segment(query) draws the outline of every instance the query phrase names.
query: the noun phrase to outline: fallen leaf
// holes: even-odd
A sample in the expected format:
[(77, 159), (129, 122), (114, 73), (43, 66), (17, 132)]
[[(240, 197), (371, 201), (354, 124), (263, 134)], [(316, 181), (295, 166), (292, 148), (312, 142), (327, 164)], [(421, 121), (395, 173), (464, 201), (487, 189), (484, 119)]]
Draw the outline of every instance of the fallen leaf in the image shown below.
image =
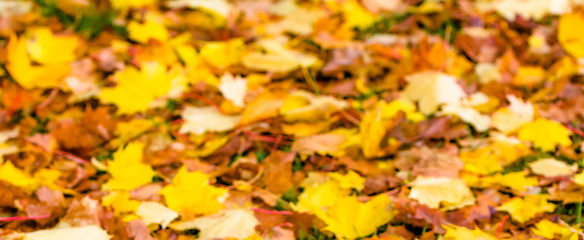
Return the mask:
[(263, 71), (284, 72), (288, 72), (301, 67), (309, 67), (315, 65), (319, 59), (308, 54), (286, 48), (283, 44), (275, 40), (267, 39), (263, 39), (258, 42), (257, 45), (264, 49), (266, 53), (256, 52), (250, 52), (243, 57), (242, 61), (245, 66), (251, 69)]
[(98, 240), (109, 240), (111, 237), (106, 231), (95, 225), (80, 227), (41, 230), (24, 234), (24, 239), (29, 240), (47, 240), (70, 239), (75, 239)]
[(220, 200), (222, 198), (226, 195), (226, 189), (215, 187), (209, 184), (209, 176), (199, 171), (189, 172), (186, 167), (182, 167), (173, 179), (172, 183), (166, 186), (160, 190), (160, 194), (164, 196), (168, 207), (173, 210), (187, 216), (193, 216), (197, 214), (211, 214), (223, 208), (223, 206)]
[(544, 151), (549, 151), (554, 150), (557, 145), (562, 146), (567, 146), (573, 143), (570, 138), (571, 131), (559, 123), (546, 119), (540, 118), (532, 122), (523, 125), (519, 130), (518, 134), (518, 138), (523, 141), (530, 141), (534, 143), (534, 146), (539, 148)]
[(228, 73), (225, 73), (221, 78), (221, 82), (218, 87), (224, 97), (230, 101), (236, 106), (240, 107), (244, 107), (244, 98), (246, 94), (247, 88), (247, 80), (239, 76), (235, 77)]
[(376, 196), (364, 203), (359, 202), (356, 197), (343, 197), (336, 202), (325, 211), (318, 211), (314, 213), (327, 224), (326, 229), (334, 233), (338, 238), (356, 238), (366, 236), (376, 232), (378, 227), (389, 222), (393, 216), (393, 213), (389, 206), (391, 201), (384, 193)]
[(546, 212), (551, 212), (555, 210), (555, 205), (547, 201), (548, 196), (541, 194), (534, 195), (528, 195), (523, 198), (519, 197), (514, 198), (500, 206), (495, 209), (498, 211), (505, 211), (510, 214), (512, 219), (520, 223), (523, 223), (533, 218), (538, 214)]
[(432, 71), (426, 71), (407, 76), (408, 84), (402, 93), (404, 97), (412, 101), (419, 101), (419, 108), (422, 113), (427, 114), (435, 112), (440, 105), (445, 104), (457, 105), (466, 95), (460, 86), (456, 83), (456, 79), (452, 76)]
[(177, 222), (170, 225), (170, 228), (180, 231), (184, 231), (190, 229), (199, 229), (198, 239), (205, 240), (210, 240), (220, 238), (229, 238), (244, 239), (254, 234), (255, 234), (255, 228), (259, 223), (252, 212), (244, 209), (230, 209), (226, 210), (223, 210), (215, 214), (187, 221)]
[(453, 225), (445, 225), (444, 227), (446, 230), (446, 234), (444, 235), (444, 239), (447, 240), (463, 240), (467, 239), (488, 240), (494, 240), (499, 239), (494, 236), (491, 235), (484, 232), (480, 229), (476, 228), (472, 230), (464, 227)]
[(141, 217), (146, 225), (155, 224), (160, 224), (162, 228), (166, 228), (173, 220), (180, 215), (174, 211), (167, 208), (163, 205), (157, 202), (143, 202), (137, 207), (136, 214)]
[(474, 196), (466, 184), (462, 179), (439, 177), (426, 177), (420, 176), (411, 183), (412, 188), (409, 197), (432, 208), (440, 208), (441, 206), (445, 209), (454, 209), (473, 204), (475, 201)]
[(206, 132), (212, 132), (216, 131), (218, 132), (230, 130), (234, 128), (240, 122), (241, 118), (240, 116), (229, 116), (223, 114), (213, 107), (193, 107), (189, 106), (184, 109), (183, 110), (181, 115), (185, 122), (182, 126), (179, 131), (181, 133), (193, 133), (198, 135), (202, 134)]
[(529, 164), (529, 166), (534, 174), (541, 175), (547, 177), (551, 177), (566, 176), (571, 175), (576, 172), (578, 166), (571, 166), (561, 161), (557, 160), (553, 158), (547, 158), (545, 159), (541, 159), (536, 161)]
[(131, 190), (140, 186), (151, 182), (155, 173), (149, 165), (142, 163), (144, 146), (141, 142), (132, 142), (122, 149), (118, 149), (113, 155), (113, 161), (108, 162), (107, 169), (112, 176), (112, 177), (103, 187), (104, 189), (111, 190)]
[(584, 24), (584, 16), (579, 13), (569, 13), (561, 16), (559, 21), (558, 30), (558, 40), (566, 51), (574, 56), (578, 58), (584, 57), (584, 48), (582, 48), (582, 43), (584, 43), (584, 33), (577, 31), (571, 31), (575, 28)]

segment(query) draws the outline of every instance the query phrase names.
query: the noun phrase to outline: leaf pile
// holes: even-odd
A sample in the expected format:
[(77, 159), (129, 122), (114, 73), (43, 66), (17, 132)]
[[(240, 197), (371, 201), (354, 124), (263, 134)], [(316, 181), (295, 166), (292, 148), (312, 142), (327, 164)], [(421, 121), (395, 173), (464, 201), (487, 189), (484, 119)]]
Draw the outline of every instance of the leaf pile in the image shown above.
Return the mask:
[(316, 239), (582, 239), (582, 203), (584, 199), (584, 31), (584, 7), (577, 0), (232, 0), (36, 0), (32, 1), (8, 0), (0, 2), (0, 239), (67, 239), (181, 239)]

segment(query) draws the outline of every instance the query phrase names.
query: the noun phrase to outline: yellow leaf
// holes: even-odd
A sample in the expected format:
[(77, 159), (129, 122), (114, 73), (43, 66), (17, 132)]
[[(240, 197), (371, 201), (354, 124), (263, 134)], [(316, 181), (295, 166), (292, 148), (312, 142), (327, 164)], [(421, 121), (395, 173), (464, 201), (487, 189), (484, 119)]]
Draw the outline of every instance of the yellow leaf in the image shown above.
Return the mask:
[(138, 8), (147, 7), (153, 5), (158, 1), (156, 0), (110, 0), (111, 4), (114, 9), (123, 10), (127, 10), (130, 8)]
[(387, 103), (384, 101), (381, 102), (382, 117), (386, 119), (392, 118), (400, 111), (405, 113), (407, 119), (413, 122), (417, 122), (421, 121), (425, 119), (424, 115), (416, 111), (416, 106), (411, 102), (407, 100), (403, 99), (397, 99)]
[(543, 118), (539, 118), (533, 122), (523, 125), (520, 129), (518, 134), (518, 138), (523, 141), (529, 141), (533, 142), (535, 147), (541, 148), (541, 150), (546, 151), (550, 151), (554, 150), (556, 145), (564, 146), (568, 146), (573, 143), (570, 138), (571, 131), (559, 123), (552, 120), (545, 119)]
[(164, 196), (168, 207), (173, 210), (190, 217), (201, 214), (211, 214), (224, 207), (220, 201), (227, 193), (225, 189), (215, 187), (209, 184), (209, 176), (199, 171), (189, 172), (186, 167), (182, 167), (173, 179), (172, 183), (161, 189), (160, 194)]
[(150, 129), (154, 126), (154, 121), (147, 119), (141, 119), (135, 118), (127, 122), (119, 122), (116, 126), (115, 133), (120, 140), (122, 144), (138, 136), (144, 132)]
[(578, 29), (584, 25), (584, 16), (580, 13), (571, 13), (562, 15), (559, 21), (558, 30), (558, 39), (560, 43), (567, 52), (574, 56), (578, 58), (584, 57), (584, 32), (580, 31), (574, 31), (574, 29)]
[(193, 133), (198, 135), (207, 132), (213, 132), (215, 131), (220, 132), (230, 130), (234, 128), (240, 121), (241, 117), (239, 116), (232, 116), (224, 115), (217, 110), (213, 107), (197, 107), (187, 106), (183, 111), (181, 115), (185, 122), (182, 126), (179, 131), (181, 133)]
[(298, 198), (298, 203), (293, 206), (296, 211), (306, 211), (314, 213), (322, 208), (331, 206), (340, 199), (344, 191), (340, 187), (338, 183), (334, 181), (328, 181), (318, 186), (306, 188)]
[(0, 180), (10, 183), (13, 185), (20, 187), (27, 191), (31, 192), (35, 190), (37, 186), (37, 184), (34, 178), (32, 178), (22, 170), (14, 166), (11, 161), (7, 161), (0, 165)]
[[(210, 139), (205, 140), (204, 144), (197, 149), (192, 151), (192, 157), (205, 157), (211, 154), (224, 145), (231, 139), (229, 135), (221, 136), (219, 136), (215, 135), (213, 139), (208, 140)], [(204, 135), (199, 135), (202, 136), (206, 136)]]
[(149, 165), (142, 163), (144, 144), (137, 142), (132, 142), (123, 149), (118, 149), (113, 155), (113, 160), (108, 163), (108, 172), (113, 176), (103, 187), (104, 189), (111, 190), (131, 190), (140, 186), (151, 182), (155, 173)]
[(143, 202), (136, 208), (136, 214), (141, 217), (146, 225), (155, 224), (160, 224), (163, 229), (167, 227), (173, 220), (179, 216), (179, 214), (172, 210), (157, 202)]
[(327, 174), (333, 179), (336, 180), (341, 188), (350, 190), (351, 189), (355, 189), (359, 191), (363, 190), (365, 181), (365, 179), (355, 172), (351, 170), (346, 173), (348, 174), (343, 175), (337, 172), (332, 172)]
[(544, 79), (546, 75), (546, 71), (543, 68), (539, 67), (530, 66), (526, 67), (522, 66), (523, 67), (520, 67), (517, 74), (514, 78), (513, 80), (513, 84), (520, 85), (532, 86), (541, 83)]
[(512, 219), (520, 223), (523, 223), (533, 218), (538, 214), (546, 212), (551, 212), (555, 210), (555, 205), (547, 201), (548, 195), (536, 194), (538, 195), (528, 195), (523, 198), (518, 197), (514, 198), (502, 205), (496, 208), (497, 211), (505, 211), (510, 214)]
[(134, 213), (140, 205), (142, 203), (139, 201), (130, 199), (130, 193), (125, 191), (113, 191), (102, 199), (102, 205), (106, 207), (112, 207), (116, 216), (120, 216), (124, 214)]
[(554, 223), (546, 219), (544, 219), (535, 224), (535, 228), (533, 229), (533, 233), (536, 235), (549, 239), (554, 239), (556, 235), (558, 235), (563, 239), (570, 239), (573, 235), (577, 235), (575, 239), (578, 239), (577, 234), (578, 233), (573, 233), (567, 226), (559, 225), (561, 224)]
[(280, 108), (280, 114), (282, 114), (287, 122), (306, 121), (314, 121), (329, 118), (332, 113), (340, 111), (348, 105), (345, 101), (339, 100), (329, 96), (316, 96), (308, 92), (300, 90), (298, 90), (289, 94), (284, 101), (282, 108)]
[(314, 214), (327, 224), (326, 230), (333, 232), (340, 239), (346, 238), (353, 239), (366, 236), (375, 233), (378, 227), (389, 222), (394, 214), (390, 208), (390, 199), (386, 194), (381, 194), (374, 197), (365, 203), (359, 202), (356, 196), (350, 196), (344, 197), (335, 202), (334, 204), (324, 211), (318, 211)]
[(561, 161), (557, 160), (553, 158), (547, 158), (545, 159), (541, 159), (536, 161), (529, 164), (529, 166), (534, 174), (541, 175), (547, 177), (551, 177), (566, 176), (575, 173), (577, 169), (577, 165), (571, 166)]
[(473, 204), (475, 201), (474, 197), (464, 180), (460, 179), (441, 177), (429, 177), (419, 176), (416, 180), (411, 183), (412, 188), (409, 197), (432, 208), (438, 208), (442, 205), (444, 209), (454, 209)]
[(473, 230), (471, 230), (465, 227), (453, 225), (443, 225), (444, 229), (446, 229), (446, 232), (444, 236), (444, 240), (465, 240), (469, 239), (482, 240), (497, 240), (497, 238), (480, 230), (478, 227)]
[(112, 237), (108, 235), (106, 230), (102, 229), (98, 226), (94, 225), (89, 225), (81, 227), (61, 228), (56, 228), (31, 232), (24, 234), (24, 240), (49, 240), (72, 239), (97, 240), (108, 240)]
[(242, 60), (244, 65), (245, 66), (251, 69), (263, 71), (280, 72), (288, 72), (296, 69), (300, 67), (309, 67), (315, 65), (319, 60), (315, 56), (286, 48), (281, 42), (270, 39), (259, 40), (258, 45), (265, 50), (265, 53), (259, 52), (251, 52), (245, 55)]
[[(38, 41), (34, 42), (29, 41), (22, 36), (19, 40), (14, 34), (10, 39), (7, 49), (7, 63), (6, 68), (14, 79), (23, 87), (28, 89), (37, 87), (44, 88), (57, 87), (71, 70), (68, 63), (64, 60), (70, 60), (75, 58), (72, 51), (77, 47), (77, 43), (69, 38), (63, 40), (57, 37), (53, 38), (47, 43)], [(51, 34), (49, 29), (39, 28), (36, 30), (32, 30), (31, 35), (35, 36), (39, 32), (43, 35)], [(32, 59), (33, 55), (36, 60), (46, 62), (46, 64), (38, 65), (33, 65)], [(53, 57), (61, 61), (53, 62), (49, 60)], [(61, 43), (70, 45), (76, 47), (71, 49), (68, 45), (63, 47)], [(28, 53), (31, 47), (33, 51), (30, 57)], [(47, 53), (43, 52), (47, 49), (51, 49)], [(56, 52), (52, 50), (60, 49)], [(64, 56), (54, 56), (62, 54)], [(42, 38), (46, 40), (46, 36)]]
[(491, 147), (485, 147), (479, 148), (473, 151), (461, 152), (460, 157), (461, 161), (464, 162), (464, 169), (470, 172), (484, 175), (499, 171), (503, 169), (503, 168), (499, 162), (499, 156), (491, 153)]
[(308, 136), (320, 133), (329, 129), (330, 125), (335, 122), (339, 118), (332, 118), (326, 121), (308, 122), (299, 122), (288, 124), (282, 124), (282, 130), (285, 134), (297, 136), (297, 137)]
[(368, 27), (373, 24), (376, 20), (375, 15), (360, 5), (357, 1), (353, 0), (349, 0), (342, 3), (341, 9), (343, 12), (345, 17), (345, 21), (344, 26), (351, 28), (364, 28)]
[(467, 96), (466, 95), (460, 86), (456, 83), (456, 79), (452, 76), (432, 71), (426, 71), (410, 75), (406, 77), (408, 84), (402, 93), (404, 97), (412, 101), (419, 101), (419, 108), (422, 113), (427, 114), (433, 113), (441, 104), (447, 104), (458, 105), (463, 97)]
[(156, 62), (144, 63), (140, 70), (133, 67), (127, 67), (122, 71), (115, 74), (117, 81), (117, 85), (112, 88), (104, 88), (99, 95), (100, 99), (107, 103), (112, 103), (118, 106), (118, 112), (121, 114), (127, 113), (128, 114), (145, 111), (156, 98), (166, 94), (170, 89), (172, 76), (168, 75), (165, 67)]
[(512, 95), (508, 95), (507, 98), (510, 103), (509, 107), (502, 108), (498, 110), (493, 114), (492, 119), (491, 125), (500, 131), (507, 134), (513, 132), (526, 123), (533, 121), (534, 115), (534, 109), (531, 103), (525, 100), (525, 102), (518, 98)]
[(268, 91), (262, 91), (255, 99), (248, 103), (242, 114), (241, 120), (241, 124), (248, 124), (255, 121), (260, 120), (267, 118), (278, 116), (278, 110), (282, 107), (286, 94), (278, 94), (272, 93)]
[(144, 23), (140, 23), (135, 21), (131, 21), (127, 26), (129, 34), (129, 38), (137, 42), (142, 43), (147, 43), (151, 39), (153, 39), (162, 42), (169, 38), (169, 34), (165, 26), (161, 23), (153, 19), (148, 19)]
[(495, 183), (518, 191), (523, 193), (526, 192), (529, 187), (533, 187), (538, 186), (539, 182), (536, 177), (527, 177), (527, 172), (523, 171), (518, 172), (513, 172), (502, 175), (499, 173), (493, 176), (491, 180), (483, 179), (488, 182)]
[(245, 45), (242, 39), (233, 39), (223, 42), (208, 42), (201, 48), (200, 53), (201, 58), (209, 64), (214, 67), (223, 68), (240, 63), (242, 57), (245, 52)]
[(260, 223), (255, 217), (253, 212), (242, 209), (230, 209), (228, 210), (223, 210), (215, 214), (199, 218), (192, 220), (174, 223), (170, 225), (170, 228), (179, 231), (183, 231), (196, 228), (200, 231), (198, 235), (197, 239), (202, 240), (225, 239), (243, 239), (252, 236), (256, 233), (255, 228)]
[(363, 153), (364, 157), (374, 157), (380, 155), (380, 145), (386, 132), (385, 125), (382, 121), (382, 117), (381, 108), (377, 107), (371, 111), (367, 112), (362, 118), (359, 126), (361, 139), (361, 146)]
[(582, 172), (580, 173), (575, 175), (573, 179), (574, 179), (574, 182), (580, 185), (584, 185), (584, 172)]
[(76, 60), (75, 50), (79, 47), (79, 39), (75, 36), (54, 36), (49, 28), (41, 27), (28, 32), (30, 35), (34, 36), (34, 40), (29, 40), (27, 43), (27, 49), (31, 59), (39, 63), (44, 64), (69, 63)]

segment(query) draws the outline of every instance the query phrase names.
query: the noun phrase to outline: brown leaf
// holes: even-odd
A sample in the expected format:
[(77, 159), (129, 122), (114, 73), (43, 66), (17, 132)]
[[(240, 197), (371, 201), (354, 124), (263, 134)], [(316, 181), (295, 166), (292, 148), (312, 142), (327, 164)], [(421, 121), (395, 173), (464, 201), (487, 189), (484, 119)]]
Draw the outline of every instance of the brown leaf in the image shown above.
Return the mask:
[(424, 146), (420, 148), (414, 148), (408, 151), (402, 152), (398, 154), (398, 158), (395, 162), (396, 167), (403, 171), (403, 170), (407, 170), (411, 171), (412, 176), (416, 176), (420, 175), (424, 176), (445, 177), (451, 177), (453, 178), (458, 176), (459, 172), (463, 167), (463, 164), (457, 155), (429, 148)]
[(292, 164), (296, 154), (294, 153), (274, 152), (267, 157), (267, 158), (263, 160), (266, 164), (266, 168), (264, 172), (263, 181), (266, 186), (267, 190), (276, 194), (282, 194), (293, 186), (292, 177)]
[(60, 221), (65, 222), (71, 226), (76, 227), (86, 226), (91, 225), (100, 225), (100, 215), (102, 214), (103, 208), (100, 203), (96, 200), (89, 197), (90, 196), (84, 196), (81, 200), (75, 199), (71, 204), (68, 209), (66, 215)]
[(309, 154), (322, 153), (320, 154), (333, 153), (339, 151), (339, 146), (344, 142), (346, 138), (342, 135), (338, 134), (318, 134), (320, 135), (315, 135), (303, 137), (298, 138), (292, 145), (292, 151), (296, 151), (303, 154)]

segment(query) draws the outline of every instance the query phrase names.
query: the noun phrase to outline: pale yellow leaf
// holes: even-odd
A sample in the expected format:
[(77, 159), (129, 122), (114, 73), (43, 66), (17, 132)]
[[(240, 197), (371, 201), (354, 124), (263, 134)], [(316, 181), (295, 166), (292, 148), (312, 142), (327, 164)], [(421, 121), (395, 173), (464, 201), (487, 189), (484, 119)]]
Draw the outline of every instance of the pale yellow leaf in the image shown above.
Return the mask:
[(223, 210), (215, 214), (186, 221), (174, 223), (170, 225), (170, 228), (180, 231), (183, 231), (191, 229), (197, 229), (200, 231), (197, 239), (202, 240), (224, 239), (227, 238), (244, 239), (255, 234), (255, 228), (259, 223), (252, 212), (244, 209), (231, 209), (227, 210)]
[(136, 215), (140, 216), (146, 225), (155, 224), (160, 224), (163, 229), (167, 227), (171, 222), (179, 216), (179, 214), (172, 210), (157, 202), (142, 202), (138, 207), (136, 211)]
[(472, 193), (466, 184), (464, 180), (460, 179), (441, 177), (429, 177), (419, 176), (416, 180), (411, 183), (412, 188), (409, 197), (432, 208), (438, 208), (442, 206), (445, 209), (454, 209), (473, 204), (475, 199)]

